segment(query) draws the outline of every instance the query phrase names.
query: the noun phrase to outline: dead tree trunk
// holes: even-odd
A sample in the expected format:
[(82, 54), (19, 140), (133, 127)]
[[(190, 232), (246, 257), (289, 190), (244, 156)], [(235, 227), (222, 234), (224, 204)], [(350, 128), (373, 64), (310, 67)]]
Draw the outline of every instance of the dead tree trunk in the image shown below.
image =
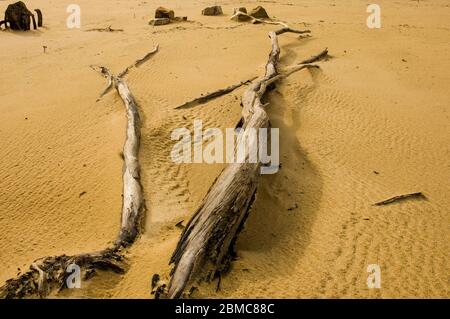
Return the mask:
[[(174, 265), (167, 293), (167, 298), (177, 298), (181, 297), (187, 286), (204, 279), (209, 280), (228, 267), (234, 243), (241, 228), (247, 217), (256, 193), (258, 179), (261, 167), (260, 163), (249, 163), (249, 154), (247, 153), (243, 162), (230, 164), (223, 170), (210, 189), (184, 230), (170, 261)], [(249, 130), (254, 129), (267, 128), (269, 124), (269, 118), (261, 101), (269, 85), (282, 77), (277, 68), (280, 51), (277, 36), (285, 32), (302, 33), (309, 32), (293, 30), (282, 24), (284, 28), (269, 33), (272, 47), (265, 69), (265, 75), (251, 84), (242, 96), (242, 122), (244, 131), (239, 137), (240, 141), (247, 138), (249, 149), (256, 146), (257, 141), (249, 137)], [(312, 65), (301, 65), (288, 73), (294, 72)]]
[[(117, 273), (124, 273), (122, 248), (128, 246), (134, 242), (140, 231), (140, 221), (144, 214), (145, 206), (140, 179), (140, 169), (138, 157), (140, 142), (140, 119), (136, 102), (122, 77), (113, 75), (106, 67), (99, 67), (100, 72), (108, 79), (109, 83), (108, 87), (103, 94), (113, 87), (117, 90), (125, 106), (127, 119), (126, 138), (123, 150), (124, 158), (123, 187), (123, 200), (120, 231), (114, 245), (99, 252), (85, 253), (73, 256), (62, 255), (53, 257), (46, 257), (33, 262), (29, 270), (15, 279), (7, 280), (5, 285), (0, 288), (0, 298), (19, 298), (37, 294), (42, 298), (55, 288), (62, 289), (66, 287), (66, 280), (69, 275), (66, 271), (69, 265), (74, 264), (83, 269), (85, 279), (89, 278), (98, 269), (111, 270)], [(158, 46), (151, 52), (156, 53)]]

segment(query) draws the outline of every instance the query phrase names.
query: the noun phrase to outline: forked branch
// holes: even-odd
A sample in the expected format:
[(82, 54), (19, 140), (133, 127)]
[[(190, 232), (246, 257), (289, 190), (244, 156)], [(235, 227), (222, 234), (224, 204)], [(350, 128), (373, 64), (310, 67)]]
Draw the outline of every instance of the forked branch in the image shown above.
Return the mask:
[[(66, 279), (70, 273), (66, 271), (70, 265), (76, 264), (84, 273), (84, 278), (89, 279), (96, 269), (111, 270), (117, 273), (124, 273), (122, 249), (129, 246), (133, 243), (140, 232), (140, 224), (145, 210), (145, 206), (140, 179), (140, 169), (138, 157), (140, 142), (140, 119), (136, 101), (121, 76), (115, 76), (105, 67), (92, 67), (101, 73), (108, 81), (108, 86), (102, 95), (114, 87), (117, 91), (125, 106), (127, 121), (126, 138), (123, 150), (124, 158), (123, 181), (123, 198), (120, 231), (113, 245), (99, 252), (85, 253), (72, 256), (63, 255), (52, 257), (47, 257), (34, 261), (28, 271), (14, 279), (7, 280), (4, 286), (0, 287), (0, 298), (20, 298), (33, 295), (46, 296), (54, 289), (62, 289), (67, 286)], [(149, 56), (156, 52), (158, 48), (157, 46), (153, 51), (134, 63), (132, 67), (137, 66), (147, 60)], [(126, 75), (130, 67), (120, 74)]]
[[(250, 163), (248, 151), (243, 162), (228, 164), (213, 184), (181, 235), (180, 239), (170, 261), (174, 266), (166, 297), (171, 298), (178, 298), (182, 296), (189, 286), (203, 280), (210, 280), (228, 268), (234, 244), (241, 229), (248, 215), (256, 193), (258, 180), (262, 163)], [(269, 128), (269, 118), (264, 108), (262, 101), (269, 85), (287, 75), (278, 73), (278, 64), (280, 49), (277, 36), (287, 32), (302, 33), (306, 32), (291, 29), (283, 23), (284, 28), (268, 33), (272, 46), (265, 69), (264, 76), (254, 81), (242, 95), (242, 124), (243, 132), (239, 136), (237, 143), (239, 145), (244, 139), (249, 142), (248, 149), (258, 148), (255, 140), (249, 137), (252, 129)], [(292, 69), (289, 74), (304, 68), (315, 67), (309, 64)]]

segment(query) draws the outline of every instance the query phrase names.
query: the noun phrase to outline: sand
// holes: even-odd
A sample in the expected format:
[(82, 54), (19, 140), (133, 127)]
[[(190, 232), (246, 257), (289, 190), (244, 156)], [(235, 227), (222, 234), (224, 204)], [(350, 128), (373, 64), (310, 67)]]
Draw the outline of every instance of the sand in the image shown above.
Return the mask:
[[(0, 32), (0, 253), (0, 285), (23, 270), (36, 258), (50, 255), (73, 254), (101, 249), (115, 238), (120, 224), (122, 151), (126, 125), (122, 101), (114, 92), (97, 101), (106, 81), (90, 69), (90, 64), (105, 65), (118, 72), (159, 44), (161, 51), (139, 68), (132, 70), (126, 79), (139, 105), (143, 119), (141, 153), (142, 181), (148, 209), (143, 233), (127, 254), (130, 269), (122, 276), (105, 273), (83, 284), (81, 289), (67, 290), (55, 297), (150, 298), (150, 278), (155, 272), (168, 279), (168, 261), (181, 231), (175, 224), (189, 218), (224, 165), (220, 164), (176, 164), (170, 161), (172, 129), (192, 126), (193, 119), (202, 119), (204, 127), (234, 127), (240, 116), (239, 98), (244, 88), (193, 109), (173, 110), (176, 105), (207, 92), (262, 74), (270, 45), (266, 34), (276, 26), (243, 24), (228, 20), (233, 7), (263, 5), (271, 15), (289, 23), (290, 27), (311, 29), (313, 38), (300, 40), (293, 34), (280, 36), (282, 67), (308, 57), (328, 47), (332, 56), (319, 73), (299, 72), (286, 79), (268, 96), (268, 110), (273, 126), (280, 128), (280, 158), (283, 168), (275, 175), (263, 175), (251, 214), (237, 244), (238, 257), (228, 274), (223, 276), (220, 290), (215, 292), (216, 282), (202, 285), (195, 297), (270, 297), (283, 298), (336, 297), (393, 298), (449, 296), (450, 184), (449, 36), (450, 32), (450, 7), (447, 1), (378, 1), (382, 9), (382, 28), (377, 30), (366, 28), (366, 3), (359, 1), (304, 0), (266, 1), (213, 1), (224, 9), (224, 17), (207, 17), (199, 14), (209, 1), (77, 1), (82, 10), (81, 30), (66, 29), (68, 1), (26, 1), (29, 7), (43, 10), (45, 27), (28, 33)], [(170, 6), (178, 16), (187, 16), (192, 21), (155, 27), (147, 25), (158, 5)], [(371, 204), (398, 194), (422, 191), (428, 200), (408, 200), (384, 206)], [(381, 289), (367, 288), (367, 265), (378, 264), (381, 270)], [(85, 32), (91, 28), (103, 28), (110, 25), (124, 32)], [(1, 13), (10, 1), (0, 1)]]

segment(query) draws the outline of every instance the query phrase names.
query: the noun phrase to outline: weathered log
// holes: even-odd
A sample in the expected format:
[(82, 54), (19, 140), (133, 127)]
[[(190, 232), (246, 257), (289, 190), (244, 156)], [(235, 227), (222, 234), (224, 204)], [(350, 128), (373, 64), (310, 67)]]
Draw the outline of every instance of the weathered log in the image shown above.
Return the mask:
[[(182, 233), (176, 248), (170, 260), (170, 264), (174, 264), (166, 297), (171, 298), (180, 298), (187, 288), (197, 281), (210, 280), (228, 268), (233, 249), (234, 243), (248, 215), (257, 190), (257, 182), (260, 174), (261, 162), (250, 163), (248, 151), (243, 162), (228, 164), (213, 184), (205, 197)], [(309, 31), (300, 31), (291, 29), (282, 22), (284, 28), (269, 33), (272, 47), (265, 69), (265, 75), (252, 83), (244, 93), (242, 99), (242, 124), (243, 132), (239, 137), (238, 144), (247, 139), (249, 150), (256, 146), (257, 141), (249, 137), (251, 129), (267, 128), (269, 124), (269, 118), (261, 101), (268, 88), (269, 84), (280, 78), (277, 67), (280, 51), (277, 36), (285, 32), (304, 33)], [(304, 68), (311, 67), (311, 65), (302, 65), (288, 74)]]
[[(117, 273), (124, 273), (122, 249), (132, 244), (135, 240), (140, 231), (140, 224), (145, 210), (145, 206), (140, 179), (140, 169), (138, 157), (140, 142), (140, 119), (137, 105), (134, 98), (122, 77), (114, 76), (106, 67), (92, 67), (100, 71), (102, 75), (108, 79), (109, 83), (108, 87), (115, 87), (125, 106), (127, 119), (126, 138), (123, 150), (124, 159), (123, 180), (123, 199), (120, 231), (113, 245), (99, 252), (85, 253), (72, 256), (61, 255), (54, 257), (47, 257), (34, 261), (28, 271), (16, 278), (8, 280), (0, 289), (0, 298), (20, 298), (37, 294), (42, 298), (56, 288), (62, 289), (66, 287), (66, 280), (69, 275), (66, 271), (70, 265), (75, 264), (85, 271), (85, 277), (95, 269), (111, 270)], [(133, 66), (149, 59), (147, 54), (143, 59), (137, 60)], [(157, 46), (153, 53), (157, 52)], [(126, 74), (125, 70), (120, 74)]]

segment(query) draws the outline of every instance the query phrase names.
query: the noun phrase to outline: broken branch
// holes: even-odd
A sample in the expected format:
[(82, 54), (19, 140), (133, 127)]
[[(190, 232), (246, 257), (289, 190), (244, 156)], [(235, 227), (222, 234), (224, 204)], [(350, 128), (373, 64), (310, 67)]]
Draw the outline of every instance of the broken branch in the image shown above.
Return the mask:
[(426, 199), (425, 195), (421, 192), (416, 192), (414, 193), (404, 194), (392, 197), (388, 199), (372, 204), (375, 206), (380, 206), (390, 204), (394, 202), (410, 198)]
[(216, 98), (227, 94), (244, 85), (249, 83), (255, 79), (257, 77), (254, 77), (249, 79), (230, 86), (223, 89), (220, 89), (213, 92), (209, 93), (206, 94), (184, 103), (174, 108), (175, 109), (180, 109), (191, 108), (196, 106), (200, 104), (203, 104), (211, 100)]
[(135, 67), (138, 67), (145, 62), (153, 55), (159, 50), (159, 45), (156, 45), (154, 49), (148, 53), (142, 58), (135, 61), (132, 65), (128, 66), (125, 70), (120, 73), (119, 72), (118, 78), (121, 78), (125, 76), (129, 71), (131, 69)]

